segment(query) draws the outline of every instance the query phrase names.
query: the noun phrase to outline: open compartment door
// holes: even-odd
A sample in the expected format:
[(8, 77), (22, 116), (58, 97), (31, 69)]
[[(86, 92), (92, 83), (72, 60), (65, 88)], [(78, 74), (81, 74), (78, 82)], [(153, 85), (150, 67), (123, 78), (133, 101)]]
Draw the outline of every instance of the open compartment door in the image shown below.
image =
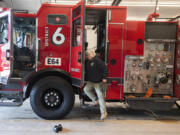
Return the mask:
[(123, 100), (123, 87), (124, 79), (123, 81), (124, 73), (124, 46), (125, 30), (126, 12), (126, 8), (122, 8), (120, 7), (115, 9), (113, 8), (109, 9), (107, 12), (107, 24), (106, 28), (107, 32), (106, 33), (107, 45), (106, 49), (107, 53), (106, 59), (106, 63), (108, 63), (108, 72), (109, 70), (108, 79), (108, 90), (106, 94), (106, 99), (111, 100)]
[(71, 56), (71, 65), (70, 72), (72, 79), (72, 84), (76, 86), (81, 87), (84, 83), (84, 60), (85, 62), (84, 56), (85, 58), (84, 52), (85, 32), (85, 28), (84, 30), (85, 24), (85, 0), (81, 0), (77, 5), (75, 5), (72, 11), (72, 39)]
[(7, 84), (7, 82), (11, 74), (12, 70), (12, 64), (13, 66), (11, 59), (12, 61), (11, 57), (13, 52), (11, 47), (12, 41), (12, 11), (13, 10), (9, 9), (0, 8), (0, 83), (5, 84)]

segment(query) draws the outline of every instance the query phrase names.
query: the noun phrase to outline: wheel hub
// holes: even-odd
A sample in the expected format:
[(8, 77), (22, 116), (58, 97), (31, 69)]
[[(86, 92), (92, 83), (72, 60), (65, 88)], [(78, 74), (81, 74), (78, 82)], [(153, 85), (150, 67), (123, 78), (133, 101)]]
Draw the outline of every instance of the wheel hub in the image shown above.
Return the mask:
[(51, 107), (55, 107), (59, 105), (60, 103), (60, 98), (59, 94), (55, 91), (49, 91), (51, 92), (47, 92), (44, 96), (44, 101), (47, 106)]

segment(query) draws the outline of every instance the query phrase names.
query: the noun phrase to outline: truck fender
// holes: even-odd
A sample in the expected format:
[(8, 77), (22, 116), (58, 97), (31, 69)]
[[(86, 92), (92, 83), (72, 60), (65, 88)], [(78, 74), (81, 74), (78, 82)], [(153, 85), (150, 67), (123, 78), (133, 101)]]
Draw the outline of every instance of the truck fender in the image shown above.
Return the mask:
[(69, 73), (64, 71), (60, 69), (50, 68), (46, 69), (44, 69), (37, 72), (32, 73), (32, 74), (25, 78), (24, 79), (26, 83), (25, 87), (24, 85), (23, 93), (24, 91), (23, 96), (23, 98), (26, 99), (29, 97), (31, 90), (33, 86), (36, 82), (44, 77), (51, 76), (58, 76), (66, 80), (71, 84), (72, 84), (71, 82), (71, 78)]

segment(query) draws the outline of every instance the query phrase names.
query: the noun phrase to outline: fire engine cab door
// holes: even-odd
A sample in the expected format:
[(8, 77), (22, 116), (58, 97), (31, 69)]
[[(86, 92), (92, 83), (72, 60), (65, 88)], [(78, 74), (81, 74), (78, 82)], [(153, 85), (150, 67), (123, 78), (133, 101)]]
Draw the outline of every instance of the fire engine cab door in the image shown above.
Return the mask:
[(12, 62), (11, 56), (14, 56), (11, 54), (12, 52), (11, 46), (12, 42), (12, 11), (11, 9), (7, 9), (1, 12), (0, 13), (0, 83), (5, 84), (7, 84), (7, 82), (9, 78), (12, 71)]
[(83, 85), (84, 81), (84, 56), (84, 41), (85, 33), (84, 29), (85, 17), (84, 19), (85, 11), (85, 4), (84, 0), (82, 0), (76, 5), (75, 6), (72, 11), (72, 38), (71, 55), (71, 63), (70, 72), (72, 79), (72, 84), (75, 86), (81, 87)]

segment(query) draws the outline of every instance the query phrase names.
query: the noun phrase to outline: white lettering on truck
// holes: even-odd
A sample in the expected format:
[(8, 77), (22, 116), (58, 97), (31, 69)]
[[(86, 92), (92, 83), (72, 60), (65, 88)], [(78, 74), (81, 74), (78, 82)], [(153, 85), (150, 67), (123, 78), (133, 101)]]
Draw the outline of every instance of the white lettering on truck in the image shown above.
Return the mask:
[(50, 57), (46, 57), (45, 60), (45, 65), (50, 66), (61, 66), (61, 58)]
[(49, 28), (47, 27), (45, 27), (45, 46), (49, 46)]

